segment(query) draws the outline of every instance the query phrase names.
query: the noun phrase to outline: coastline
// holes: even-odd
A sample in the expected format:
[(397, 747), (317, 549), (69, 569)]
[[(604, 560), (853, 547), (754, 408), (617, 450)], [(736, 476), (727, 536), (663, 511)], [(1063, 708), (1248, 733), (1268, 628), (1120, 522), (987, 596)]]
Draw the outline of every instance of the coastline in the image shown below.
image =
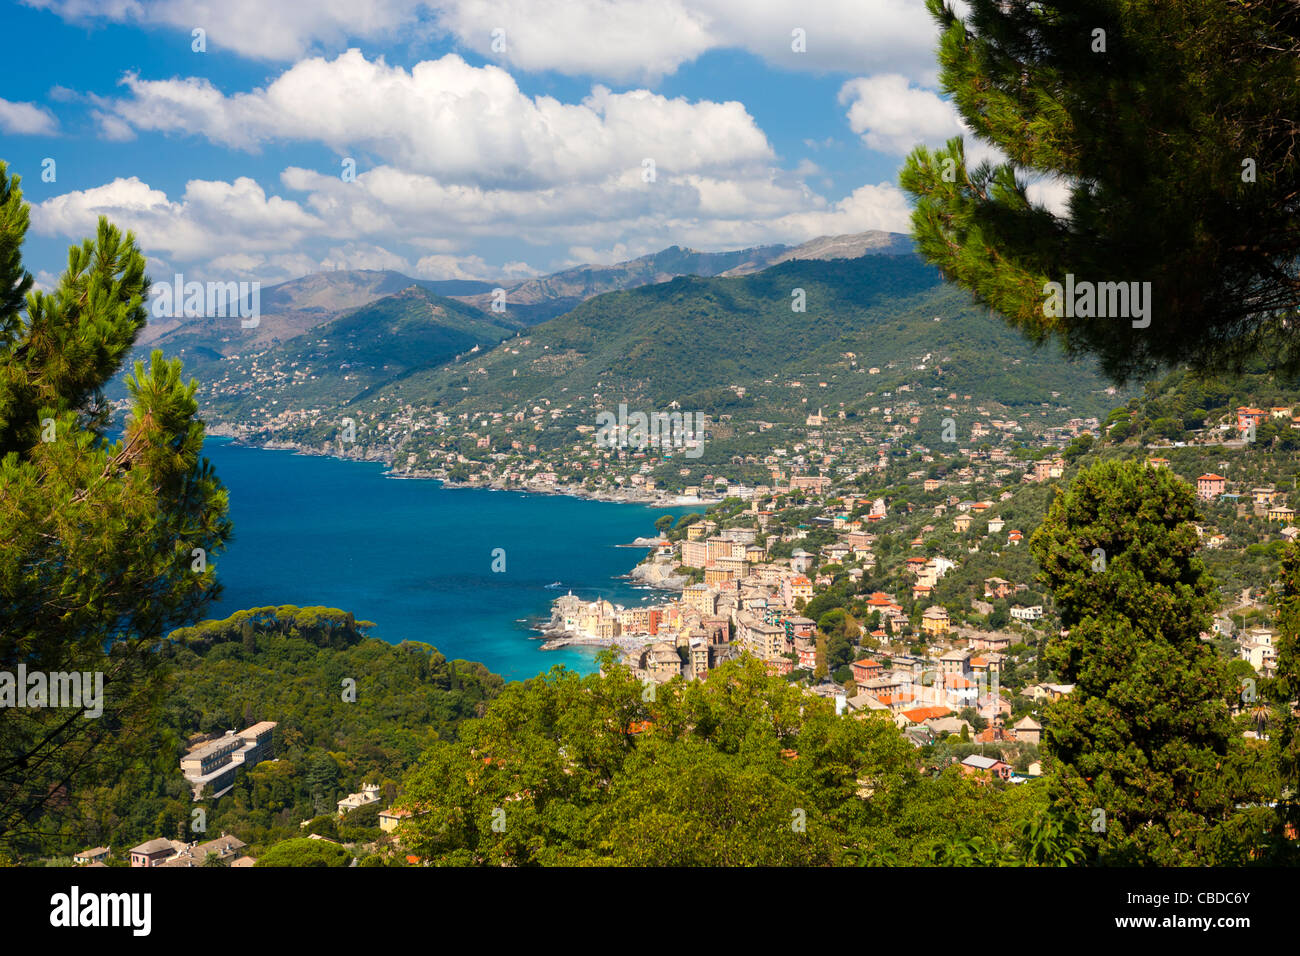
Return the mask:
[(270, 450), (291, 451), (296, 454), (332, 458), (343, 461), (381, 463), (388, 467), (385, 477), (397, 480), (438, 480), (448, 489), (473, 488), (552, 496), (558, 495), (587, 500), (658, 507), (708, 507), (721, 503), (722, 499), (659, 494), (640, 495), (625, 491), (618, 492), (594, 491), (576, 485), (558, 485), (543, 487), (533, 485), (507, 486), (498, 482), (476, 481), (457, 482), (447, 478), (444, 471), (419, 468), (395, 469), (392, 452), (369, 450), (363, 453), (359, 447), (354, 455), (342, 453), (338, 450), (291, 441), (253, 441), (246, 438), (238, 428), (229, 425), (205, 423), (205, 436), (226, 439), (239, 446)]
[[(560, 496), (619, 504), (633, 504), (651, 507), (708, 507), (721, 499), (680, 499), (684, 496), (614, 494), (592, 492), (584, 488), (561, 485), (550, 487), (527, 486), (506, 488), (491, 482), (459, 482), (448, 480), (444, 474), (424, 469), (392, 470), (392, 455), (374, 451), (339, 454), (340, 450), (288, 441), (250, 441), (232, 426), (207, 425), (206, 435), (240, 447), (272, 451), (287, 451), (299, 455), (344, 461), (378, 463), (388, 467), (383, 477), (399, 480), (434, 480), (451, 489), (472, 488), (494, 491), (510, 491), (533, 495)], [(619, 647), (625, 652), (655, 640), (649, 636), (603, 638), (593, 635), (564, 629), (563, 613), (558, 609), (561, 596), (549, 600), (549, 618), (538, 617), (527, 638), (542, 641), (539, 650), (548, 651), (577, 647)], [(690, 578), (673, 574), (670, 562), (641, 559), (624, 574), (614, 576), (657, 591), (680, 592)], [(638, 536), (631, 541), (618, 543), (611, 547), (642, 550), (648, 558), (658, 542), (658, 537)]]

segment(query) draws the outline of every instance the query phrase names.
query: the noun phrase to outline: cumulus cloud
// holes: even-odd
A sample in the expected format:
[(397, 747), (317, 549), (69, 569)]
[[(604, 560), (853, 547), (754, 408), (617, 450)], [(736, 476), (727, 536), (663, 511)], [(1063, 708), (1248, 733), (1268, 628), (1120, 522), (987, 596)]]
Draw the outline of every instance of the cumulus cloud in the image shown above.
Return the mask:
[(384, 166), (363, 172), (353, 181), (293, 166), (280, 176), (287, 196), (268, 195), (254, 180), (190, 181), (176, 200), (134, 177), (60, 195), (33, 206), (33, 229), (39, 234), (77, 238), (91, 233), (100, 214), (135, 232), (149, 256), (267, 281), (324, 269), (390, 269), (432, 278), (522, 278), (555, 268), (556, 262), (530, 263), (486, 260), (477, 245), (509, 239), (533, 244), (544, 257), (566, 248), (575, 262), (587, 252), (640, 255), (676, 243), (712, 250), (781, 242), (801, 242), (822, 235), (872, 230), (906, 231), (910, 216), (904, 195), (891, 183), (864, 186), (836, 202), (815, 193), (794, 173), (772, 168), (742, 170), (732, 178), (667, 173), (647, 184), (637, 171), (614, 174), (594, 182), (527, 191), (441, 183), (434, 177)]
[(956, 135), (965, 138), (967, 164), (973, 166), (985, 161), (1000, 163), (1006, 160), (1005, 155), (994, 146), (975, 136), (951, 103), (933, 91), (913, 84), (897, 73), (851, 79), (840, 88), (839, 100), (849, 106), (847, 117), (851, 128), (868, 148), (891, 155), (903, 156), (919, 143), (937, 148)]
[(482, 257), (475, 255), (462, 256), (436, 254), (420, 258), (416, 264), (415, 274), (422, 278), (438, 280), (453, 279), (481, 280), (492, 279), (524, 279), (534, 277), (542, 273), (522, 262), (514, 261), (497, 266), (487, 263)]
[(112, 0), (103, 4), (85, 0), (25, 0), (72, 22), (103, 20), (165, 26), (188, 32), (199, 26), (207, 31), (209, 49), (227, 49), (255, 59), (290, 61), (317, 52), (335, 52), (356, 41), (403, 41), (447, 33), (463, 46), (504, 64), (530, 71), (547, 70), (619, 81), (651, 81), (714, 49), (743, 49), (785, 68), (811, 71), (898, 72), (924, 81), (934, 73), (935, 28), (920, 0), (820, 0), (813, 4), (790, 0), (756, 3), (751, 0), (374, 0), (360, 5), (348, 0), (316, 0), (269, 4), (259, 0)]
[(292, 246), (324, 228), (323, 222), (291, 201), (269, 195), (252, 179), (241, 177), (232, 182), (191, 180), (179, 202), (170, 200), (164, 192), (151, 187), (135, 177), (117, 179), (98, 187), (71, 191), (32, 206), (32, 228), (37, 234), (73, 237), (92, 235), (101, 214), (123, 229), (134, 231), (150, 255), (164, 254), (185, 261), (214, 258), (236, 248), (246, 252), (276, 252)]
[(951, 104), (932, 91), (912, 85), (906, 77), (895, 73), (852, 79), (843, 85), (839, 95), (840, 103), (849, 105), (848, 116), (850, 127), (869, 148), (893, 155), (906, 155), (917, 143), (936, 144), (965, 131), (961, 121)]
[(54, 114), (44, 107), (28, 102), (12, 102), (0, 97), (0, 132), (13, 135), (55, 135), (58, 130), (58, 122)]
[(300, 0), (272, 4), (262, 0), (24, 0), (27, 5), (50, 11), (69, 22), (78, 23), (101, 21), (172, 27), (189, 34), (195, 27), (204, 29), (209, 51), (228, 50), (258, 60), (294, 60), (314, 49), (340, 48), (351, 38), (366, 40), (386, 39), (418, 27), (421, 10), (428, 5), (417, 0), (368, 0), (364, 4), (348, 0)]
[(409, 72), (351, 49), (333, 60), (309, 59), (292, 66), (265, 88), (227, 96), (203, 78), (150, 81), (129, 74), (123, 81), (132, 96), (104, 103), (106, 115), (134, 129), (198, 135), (224, 146), (252, 150), (269, 141), (316, 141), (342, 154), (360, 149), (410, 171), (436, 175), (444, 182), (534, 188), (583, 181), (620, 169), (639, 168), (646, 157), (673, 170), (702, 170), (771, 159), (772, 146), (741, 103), (670, 99), (643, 89), (617, 94), (598, 84), (581, 103), (563, 103), (553, 97), (524, 95), (510, 74), (497, 66), (473, 67), (455, 54), (416, 64)]

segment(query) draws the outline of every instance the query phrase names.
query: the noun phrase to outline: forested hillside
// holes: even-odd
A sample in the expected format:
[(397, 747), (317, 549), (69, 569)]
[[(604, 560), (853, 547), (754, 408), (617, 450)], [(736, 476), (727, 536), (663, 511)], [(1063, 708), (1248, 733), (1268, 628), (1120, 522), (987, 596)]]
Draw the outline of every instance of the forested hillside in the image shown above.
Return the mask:
[[(336, 812), (334, 802), (366, 781), (383, 784), (390, 799), (404, 770), (438, 740), (454, 739), (462, 722), (481, 713), (483, 704), (499, 693), (505, 682), (479, 664), (447, 659), (427, 644), (408, 642), (395, 645), (364, 636), (370, 624), (333, 608), (283, 606), (248, 609), (221, 621), (207, 621), (175, 631), (159, 650), (168, 671), (158, 724), (145, 739), (112, 754), (106, 782), (73, 791), (66, 805), (55, 807), (37, 829), (47, 836), (39, 845), (40, 855), (72, 854), (90, 842), (124, 848), (157, 837), (192, 839), (192, 811), (205, 809), (207, 833), (229, 832), (257, 847), (300, 834), (299, 821)], [(273, 740), (275, 758), (239, 774), (233, 792), (217, 800), (194, 803), (178, 763), (193, 735), (237, 731), (263, 719), (277, 722)], [(355, 701), (345, 700), (345, 680), (355, 681)]]

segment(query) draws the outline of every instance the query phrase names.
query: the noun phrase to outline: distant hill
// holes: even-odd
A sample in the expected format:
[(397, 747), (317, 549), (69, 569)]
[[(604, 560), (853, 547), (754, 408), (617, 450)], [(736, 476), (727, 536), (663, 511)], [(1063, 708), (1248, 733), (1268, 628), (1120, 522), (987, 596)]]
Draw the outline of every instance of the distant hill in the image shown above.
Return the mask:
[(567, 312), (591, 297), (607, 292), (664, 282), (683, 275), (712, 276), (727, 273), (748, 274), (789, 258), (828, 258), (864, 254), (862, 250), (885, 252), (911, 250), (911, 240), (895, 233), (872, 232), (856, 235), (820, 238), (799, 246), (772, 245), (728, 252), (706, 253), (677, 246), (614, 265), (582, 265), (539, 278), (522, 280), (420, 280), (392, 270), (342, 270), (313, 273), (260, 290), (261, 321), (255, 329), (244, 329), (234, 318), (152, 318), (137, 343), (139, 353), (158, 348), (172, 354), (184, 351), (205, 363), (227, 356), (281, 345), (338, 316), (414, 286), (493, 314), (494, 289), (504, 289), (508, 321), (531, 326)]
[[(1090, 363), (1070, 362), (1053, 346), (1034, 347), (913, 256), (869, 256), (821, 261), (794, 259), (750, 276), (704, 278), (688, 277), (594, 297), (565, 315), (524, 331), (482, 355), (466, 356), (446, 367), (413, 370), (370, 391), (357, 410), (381, 415), (408, 405), (447, 412), (520, 410), (543, 401), (578, 412), (626, 401), (636, 407), (663, 409), (675, 401), (683, 409), (747, 419), (799, 421), (819, 408), (852, 416), (907, 402), (942, 406), (950, 394), (1035, 417), (1047, 405), (1054, 417), (1105, 415), (1118, 400)], [(793, 295), (802, 288), (807, 312), (792, 311)]]
[[(321, 323), (307, 333), (266, 350), (247, 350), (199, 368), (198, 376), (205, 389), (219, 389), (229, 394), (234, 415), (265, 405), (269, 390), (290, 390), (294, 404), (334, 407), (378, 385), (399, 378), (412, 370), (435, 367), (473, 349), (489, 347), (516, 333), (521, 326), (507, 315), (487, 314), (453, 299), (439, 296), (419, 286), (412, 286)], [(182, 349), (180, 355), (189, 371), (195, 358)]]
[(152, 318), (136, 344), (140, 347), (169, 349), (175, 346), (209, 350), (214, 353), (231, 354), (287, 341), (347, 311), (359, 308), (386, 296), (417, 286), (440, 296), (473, 295), (493, 287), (490, 283), (464, 280), (417, 280), (392, 270), (341, 270), (311, 274), (262, 289), (259, 298), (261, 320), (255, 329), (244, 329), (232, 318)]
[(751, 274), (769, 266), (792, 260), (822, 260), (858, 258), (867, 255), (904, 255), (914, 252), (913, 239), (904, 235), (880, 231), (870, 231), (863, 233), (818, 238), (792, 248), (787, 248), (767, 262), (751, 261), (729, 269), (719, 274), (727, 277)]
[[(584, 265), (543, 277), (501, 286), (506, 289), (509, 306), (529, 325), (564, 313), (599, 294), (666, 282), (681, 276), (707, 277), (750, 274), (791, 259), (819, 259), (854, 258), (869, 254), (898, 254), (912, 251), (912, 242), (909, 237), (892, 233), (874, 231), (861, 234), (819, 238), (795, 247), (777, 244), (726, 252), (709, 253), (677, 246), (628, 261), (607, 266)], [(485, 309), (490, 307), (491, 292), (463, 296), (461, 300)]]

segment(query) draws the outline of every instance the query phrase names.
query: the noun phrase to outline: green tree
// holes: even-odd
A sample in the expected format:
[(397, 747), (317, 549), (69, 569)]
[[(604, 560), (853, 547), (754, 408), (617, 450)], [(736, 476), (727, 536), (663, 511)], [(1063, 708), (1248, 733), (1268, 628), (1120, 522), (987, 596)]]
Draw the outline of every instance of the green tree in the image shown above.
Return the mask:
[[(509, 685), (480, 720), (464, 724), (460, 741), (435, 744), (406, 779), (403, 803), (418, 811), (403, 838), (412, 851), (442, 864), (826, 865), (835, 862), (843, 845), (872, 845), (874, 834), (889, 831), (891, 816), (910, 797), (917, 778), (914, 751), (887, 718), (837, 716), (832, 702), (809, 697), (750, 658), (727, 662), (702, 681), (669, 681), (648, 702), (632, 673), (609, 657), (602, 673), (582, 677), (558, 668), (543, 677)], [(899, 834), (896, 845), (909, 846), (907, 835)]]
[(1282, 558), (1277, 599), (1277, 651), (1275, 677), (1266, 684), (1266, 690), (1275, 707), (1275, 727), (1270, 736), (1280, 780), (1280, 792), (1276, 795), (1277, 823), (1273, 845), (1294, 859), (1295, 850), (1294, 834), (1300, 829), (1300, 719), (1297, 715), (1297, 703), (1300, 699), (1300, 545), (1293, 541), (1287, 548)]
[[(914, 199), (913, 234), (924, 257), (1035, 341), (1057, 336), (1070, 352), (1095, 354), (1111, 377), (1123, 380), (1171, 363), (1226, 367), (1256, 352), (1266, 340), (1282, 365), (1300, 365), (1296, 336), (1280, 334), (1300, 306), (1300, 189), (1300, 120), (1300, 14), (1290, 0), (1146, 2), (1142, 0), (1081, 0), (1029, 3), (971, 0), (962, 19), (942, 0), (926, 0), (940, 28), (941, 83), (974, 133), (1002, 150), (1009, 162), (970, 169), (960, 138), (937, 150), (915, 148), (899, 178)], [(1046, 282), (1065, 283), (1067, 274), (1089, 282), (1150, 282), (1149, 325), (1046, 308)], [(1068, 211), (1059, 216), (1027, 198), (1027, 181), (1041, 175), (1059, 178), (1069, 189)]]
[(218, 592), (213, 559), (230, 533), (226, 493), (201, 452), (205, 429), (196, 417), (195, 382), (182, 383), (180, 363), (154, 352), (147, 370), (140, 362), (127, 380), (131, 408), (120, 440), (109, 441), (111, 407), (102, 389), (116, 374), (146, 321), (146, 265), (131, 233), (123, 234), (101, 217), (95, 237), (69, 249), (68, 266), (52, 292), (34, 291), (20, 255), (30, 216), (18, 183), (0, 162), (0, 542), (0, 670), (12, 673), (20, 661), (30, 671), (102, 674), (103, 714), (86, 720), (82, 708), (0, 708), (0, 845), (21, 840), (54, 796), (99, 775), (110, 737), (119, 749), (143, 740), (154, 718), (161, 684), (159, 661), (150, 648), (170, 630), (195, 619)]
[(272, 847), (260, 857), (255, 865), (259, 867), (346, 867), (351, 859), (351, 853), (344, 847), (322, 840), (315, 840), (307, 838), (297, 838), (281, 842)]
[(1224, 845), (1234, 828), (1234, 803), (1247, 797), (1228, 768), (1233, 734), (1228, 705), (1235, 692), (1223, 662), (1198, 635), (1209, 628), (1215, 592), (1197, 552), (1195, 496), (1171, 471), (1131, 461), (1105, 461), (1086, 468), (1054, 501), (1044, 522), (1030, 540), (1042, 568), (1042, 579), (1052, 588), (1065, 635), (1048, 643), (1047, 652), (1062, 682), (1074, 685), (1074, 691), (1047, 708), (1045, 744), (1052, 757), (1051, 792), (1059, 822), (1085, 830), (1089, 850), (1104, 862), (1169, 864), (1236, 860)]
[(324, 812), (334, 798), (338, 785), (339, 771), (337, 763), (328, 753), (320, 753), (308, 765), (306, 782), (318, 812)]

